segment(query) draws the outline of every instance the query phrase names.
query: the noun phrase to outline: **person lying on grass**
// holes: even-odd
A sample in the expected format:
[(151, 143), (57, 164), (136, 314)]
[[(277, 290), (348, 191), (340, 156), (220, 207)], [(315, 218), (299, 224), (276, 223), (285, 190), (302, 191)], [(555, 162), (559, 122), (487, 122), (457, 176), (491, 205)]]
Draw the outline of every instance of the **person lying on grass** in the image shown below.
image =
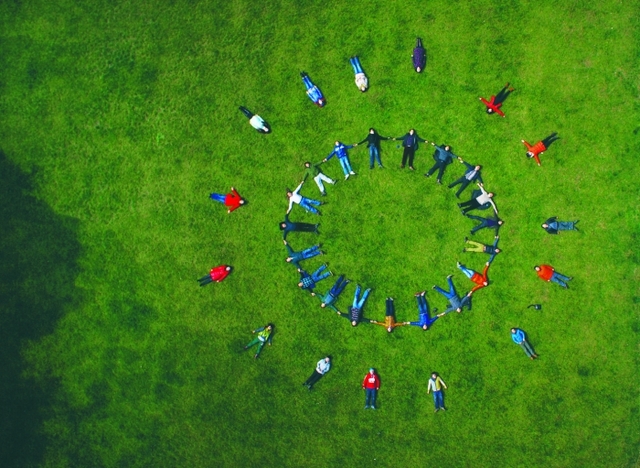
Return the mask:
[(557, 284), (566, 289), (570, 288), (567, 283), (569, 281), (573, 279), (558, 272), (550, 265), (543, 264), (539, 266), (535, 266), (534, 269), (539, 277), (541, 279), (548, 282), (553, 282)]
[(270, 323), (251, 332), (257, 336), (245, 346), (243, 350), (247, 350), (256, 344), (259, 345), (257, 351), (254, 356), (255, 359), (257, 359), (264, 346), (267, 342), (270, 347), (272, 344), (272, 339), (275, 326), (271, 323)]
[(416, 45), (413, 51), (412, 58), (413, 67), (417, 73), (421, 73), (424, 69), (426, 65), (426, 51), (423, 46), (421, 38), (417, 36), (416, 41)]
[(311, 391), (313, 386), (330, 370), (331, 364), (331, 360), (329, 356), (319, 360), (314, 371), (311, 375), (303, 384), (305, 386)]
[(459, 198), (461, 193), (465, 190), (468, 185), (473, 182), (483, 183), (481, 173), (482, 166), (478, 165), (473, 165), (466, 162), (460, 157), (458, 157), (459, 162), (466, 166), (466, 171), (460, 178), (448, 185), (449, 189), (459, 184), (461, 185), (456, 193), (456, 197)]
[(466, 293), (462, 300), (457, 293), (452, 278), (453, 275), (448, 275), (447, 279), (449, 290), (447, 291), (434, 284), (433, 289), (443, 295), (449, 301), (450, 307), (440, 314), (439, 316), (445, 315), (455, 310), (456, 312), (460, 313), (464, 307), (467, 307), (470, 311), (472, 307), (471, 302), (471, 292)]
[(320, 244), (309, 247), (301, 251), (296, 251), (290, 246), (286, 240), (283, 240), (285, 246), (289, 255), (286, 258), (286, 262), (291, 263), (297, 267), (297, 268), (301, 268), (299, 262), (304, 260), (309, 259), (318, 255), (323, 255), (323, 253), (320, 249)]
[(465, 236), (465, 242), (473, 247), (469, 247), (463, 248), (463, 253), (466, 252), (485, 253), (490, 255), (488, 262), (492, 262), (496, 255), (502, 251), (497, 247), (499, 241), (499, 237), (497, 234), (494, 238), (494, 243), (491, 245), (483, 244), (469, 239)]
[(409, 132), (404, 135), (400, 137), (394, 138), (394, 140), (401, 140), (403, 148), (404, 148), (403, 152), (401, 168), (404, 168), (408, 161), (410, 170), (415, 170), (413, 164), (415, 153), (419, 148), (419, 143), (422, 142), (426, 144), (427, 140), (421, 138), (412, 127)]
[(463, 273), (466, 276), (474, 283), (477, 284), (471, 290), (468, 294), (470, 296), (476, 291), (485, 287), (489, 285), (488, 275), (488, 271), (491, 264), (490, 262), (486, 262), (482, 274), (468, 268), (464, 265), (457, 261), (457, 266)]
[(370, 323), (376, 324), (385, 327), (390, 334), (393, 330), (393, 329), (400, 326), (409, 325), (410, 322), (396, 322), (394, 302), (393, 298), (386, 298), (386, 304), (385, 322), (379, 322), (372, 319)]
[(580, 221), (579, 220), (573, 221), (558, 221), (557, 217), (553, 217), (544, 222), (541, 226), (547, 233), (552, 234), (557, 234), (561, 231), (569, 231), (573, 230), (578, 231), (576, 224)]
[(536, 161), (538, 166), (541, 166), (540, 155), (549, 148), (550, 145), (559, 138), (555, 132), (544, 139), (540, 141), (533, 145), (524, 140), (520, 140), (527, 148), (526, 156), (529, 158), (534, 158)]
[(354, 144), (353, 146), (357, 146), (366, 142), (367, 142), (370, 156), (370, 169), (373, 169), (375, 160), (376, 160), (380, 168), (384, 168), (381, 162), (380, 152), (381, 150), (380, 145), (380, 141), (385, 140), (390, 140), (390, 137), (386, 137), (379, 135), (377, 131), (373, 128), (370, 128), (367, 137), (360, 142)]
[(221, 265), (215, 267), (211, 269), (209, 274), (199, 279), (198, 280), (201, 287), (206, 285), (212, 282), (220, 283), (231, 273), (232, 267), (228, 265)]
[(358, 88), (361, 92), (365, 92), (368, 88), (368, 80), (366, 75), (363, 70), (358, 56), (350, 57), (350, 62), (353, 68), (355, 76), (355, 83)]
[(269, 125), (258, 115), (253, 113), (243, 106), (240, 106), (239, 109), (249, 120), (250, 125), (254, 128), (261, 133), (270, 133), (271, 130)]
[(318, 282), (332, 275), (331, 271), (325, 271), (328, 265), (324, 264), (311, 274), (311, 275), (301, 268), (298, 268), (298, 272), (300, 273), (300, 280), (298, 284), (299, 287), (304, 290), (308, 290), (312, 292)]
[(283, 231), (283, 239), (287, 240), (286, 239), (289, 232), (313, 232), (319, 234), (318, 228), (319, 224), (302, 223), (296, 222), (290, 222), (288, 214), (285, 214), (285, 220), (279, 224), (279, 228)]
[(514, 89), (513, 87), (509, 88), (509, 82), (500, 91), (497, 95), (491, 97), (489, 101), (481, 97), (479, 98), (483, 103), (486, 107), (486, 112), (489, 114), (497, 113), (497, 114), (505, 118), (505, 115), (501, 109), (502, 105), (507, 98)]
[(344, 290), (346, 286), (350, 281), (345, 279), (345, 275), (341, 275), (336, 281), (329, 291), (324, 294), (318, 294), (312, 293), (312, 296), (316, 296), (321, 302), (320, 306), (323, 308), (328, 307), (335, 311), (335, 312), (339, 312), (337, 308), (334, 305), (340, 295)]
[(484, 228), (492, 228), (495, 230), (495, 234), (497, 235), (501, 226), (504, 224), (504, 221), (499, 218), (495, 212), (492, 217), (486, 218), (468, 214), (466, 214), (466, 217), (481, 222), (471, 229), (470, 233), (473, 235), (478, 231)]
[(526, 339), (526, 335), (524, 331), (518, 328), (511, 328), (511, 336), (514, 343), (520, 346), (528, 357), (532, 360), (538, 358), (538, 356), (533, 349)]
[(234, 187), (231, 187), (231, 193), (226, 194), (212, 193), (210, 194), (210, 198), (218, 202), (222, 203), (228, 207), (228, 213), (230, 213), (246, 203), (245, 199), (243, 199)]
[(363, 317), (363, 308), (366, 301), (371, 291), (371, 288), (366, 289), (361, 298), (360, 295), (361, 289), (360, 285), (356, 285), (356, 289), (352, 305), (348, 309), (348, 313), (337, 312), (341, 317), (345, 318), (350, 319), (351, 325), (355, 327), (361, 322), (371, 322), (371, 320)]
[(307, 73), (303, 71), (299, 75), (301, 76), (306, 89), (306, 92), (311, 101), (319, 107), (324, 107), (326, 101), (322, 93), (318, 87), (312, 82)]
[[(427, 291), (423, 291), (415, 294), (417, 301), (419, 316), (418, 321), (409, 322), (409, 325), (421, 327), (424, 330), (428, 330), (432, 325), (442, 315), (437, 315), (432, 318), (429, 311), (429, 307), (425, 295)], [(437, 312), (437, 309), (434, 309), (433, 313)]]
[(308, 212), (318, 215), (322, 214), (315, 208), (323, 203), (317, 200), (310, 199), (299, 194), (300, 191), (304, 183), (304, 179), (299, 185), (293, 192), (288, 188), (286, 194), (289, 201), (289, 206), (287, 212), (288, 215), (291, 211), (294, 204), (297, 204)]
[(496, 206), (492, 199), (494, 194), (485, 190), (482, 183), (478, 183), (479, 190), (475, 189), (471, 196), (471, 199), (465, 202), (458, 203), (458, 207), (462, 208), (462, 214), (465, 215), (470, 211), (475, 209), (484, 210), (493, 207), (494, 213), (499, 214)]
[(436, 145), (432, 141), (431, 144), (436, 148), (433, 157), (435, 163), (424, 176), (429, 177), (438, 169), (437, 182), (439, 184), (441, 184), (441, 180), (447, 166), (452, 163), (455, 156), (451, 151), (451, 147), (448, 145)]
[(335, 141), (334, 148), (332, 152), (322, 161), (325, 162), (331, 159), (335, 155), (338, 159), (343, 170), (345, 176), (345, 180), (349, 178), (350, 175), (356, 175), (351, 166), (347, 150), (351, 149), (354, 145), (345, 145), (339, 141)]
[(306, 181), (307, 177), (311, 176), (316, 183), (319, 189), (322, 196), (326, 196), (326, 191), (323, 182), (326, 182), (333, 185), (336, 181), (327, 176), (321, 171), (320, 166), (323, 163), (313, 164), (310, 162), (305, 162), (304, 165), (306, 169), (303, 179), (303, 181)]

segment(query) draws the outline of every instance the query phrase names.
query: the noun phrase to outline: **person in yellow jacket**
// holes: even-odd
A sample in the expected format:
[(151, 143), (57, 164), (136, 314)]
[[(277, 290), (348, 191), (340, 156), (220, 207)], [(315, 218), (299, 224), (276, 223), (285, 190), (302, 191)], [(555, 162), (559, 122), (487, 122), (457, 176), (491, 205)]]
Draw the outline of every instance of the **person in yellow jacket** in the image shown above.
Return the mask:
[(255, 345), (260, 344), (254, 357), (256, 359), (258, 358), (261, 351), (265, 344), (268, 343), (270, 347), (272, 343), (272, 337), (274, 329), (274, 325), (270, 323), (265, 326), (252, 331), (253, 334), (256, 334), (256, 337), (244, 347), (244, 351)]
[(448, 387), (440, 377), (437, 372), (432, 372), (430, 380), (429, 378), (427, 393), (431, 393), (433, 390), (433, 394), (435, 409), (436, 413), (439, 409), (446, 410), (443, 399), (443, 395), (442, 388), (446, 389)]

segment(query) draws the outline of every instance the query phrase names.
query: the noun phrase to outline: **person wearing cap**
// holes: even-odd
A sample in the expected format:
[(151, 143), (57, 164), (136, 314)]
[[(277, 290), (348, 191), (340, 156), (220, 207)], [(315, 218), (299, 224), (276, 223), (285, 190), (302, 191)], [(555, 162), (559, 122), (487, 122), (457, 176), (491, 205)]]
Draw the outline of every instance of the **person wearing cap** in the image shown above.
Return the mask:
[(375, 410), (377, 408), (375, 406), (377, 397), (377, 393), (380, 387), (380, 379), (376, 373), (374, 368), (370, 368), (369, 373), (365, 375), (362, 383), (362, 387), (365, 391), (365, 405), (364, 409), (370, 408)]
[(368, 79), (361, 66), (360, 61), (358, 56), (350, 57), (350, 62), (353, 68), (355, 76), (355, 83), (358, 88), (361, 92), (365, 92), (368, 88)]
[(322, 377), (324, 375), (330, 370), (331, 366), (331, 360), (329, 356), (328, 356), (318, 361), (315, 369), (311, 375), (303, 384), (305, 386), (310, 390), (312, 389), (313, 385), (319, 381)]
[(416, 72), (421, 73), (424, 69), (426, 65), (426, 51), (423, 46), (421, 38), (417, 36), (416, 41), (416, 45), (413, 51), (412, 58), (413, 66)]
[(319, 107), (324, 107), (326, 101), (322, 93), (318, 87), (312, 82), (307, 73), (303, 71), (299, 74), (301, 76), (306, 89), (306, 92), (311, 101)]
[(443, 393), (442, 388), (446, 389), (447, 387), (443, 380), (442, 380), (437, 372), (433, 372), (428, 382), (428, 387), (427, 392), (429, 395), (433, 390), (433, 395), (435, 410), (434, 412), (438, 412), (441, 408), (444, 412), (446, 409), (444, 405)]
[(246, 203), (246, 202), (240, 195), (234, 187), (231, 187), (231, 192), (227, 194), (213, 193), (210, 194), (210, 198), (215, 201), (222, 203), (228, 207), (228, 213), (230, 213)]
[(240, 106), (239, 109), (249, 120), (250, 125), (254, 128), (261, 133), (270, 133), (271, 130), (269, 125), (258, 115), (253, 113), (243, 106)]
[(232, 267), (228, 265), (221, 265), (215, 267), (211, 269), (209, 274), (203, 277), (198, 280), (201, 287), (206, 285), (212, 282), (220, 283), (231, 273)]

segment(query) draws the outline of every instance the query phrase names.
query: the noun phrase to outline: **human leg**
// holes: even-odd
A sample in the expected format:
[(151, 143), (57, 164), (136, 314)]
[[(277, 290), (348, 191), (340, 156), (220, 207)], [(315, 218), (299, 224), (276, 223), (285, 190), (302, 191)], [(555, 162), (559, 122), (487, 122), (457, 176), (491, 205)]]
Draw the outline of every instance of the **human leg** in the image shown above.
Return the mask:
[(302, 78), (303, 82), (307, 90), (311, 89), (314, 86), (309, 77), (306, 74), (302, 76)]
[(326, 268), (326, 264), (322, 264), (317, 270), (313, 272), (311, 276), (313, 281), (317, 282), (325, 278), (330, 274), (329, 272), (325, 272)]
[(354, 292), (354, 297), (352, 305), (353, 308), (360, 308), (359, 303), (359, 297), (361, 289), (361, 287), (358, 283), (356, 286), (355, 294)]
[(318, 245), (304, 249), (301, 253), (302, 258), (304, 259), (308, 259), (316, 256), (320, 254), (320, 251)]
[(354, 74), (357, 74), (358, 72), (356, 64), (355, 57), (351, 57), (350, 59), (350, 63), (353, 69)]
[(524, 340), (520, 343), (519, 344), (520, 346), (528, 357), (532, 357), (533, 353), (531, 348), (528, 344), (526, 340)]
[(250, 119), (253, 117), (253, 113), (243, 106), (240, 106), (239, 109), (246, 117)]
[(210, 196), (211, 200), (212, 198), (213, 200), (224, 204), (226, 199), (226, 195), (217, 193), (211, 193)]
[(441, 182), (446, 166), (444, 163), (441, 163), (438, 172), (437, 181), (440, 182)]
[(261, 352), (264, 347), (266, 340), (265, 341), (259, 340), (259, 344), (254, 357), (257, 358)]
[(302, 198), (299, 205), (307, 211), (312, 213), (317, 214), (319, 213), (317, 209), (312, 205), (320, 204), (320, 202), (303, 197)]
[(417, 38), (416, 44), (416, 48), (423, 48), (422, 42), (421, 38)]
[(466, 180), (468, 180), (463, 176), (448, 185), (448, 188), (452, 188), (457, 185), (462, 183)]
[(373, 168), (375, 160), (376, 162), (376, 159), (378, 164), (381, 168), (382, 166), (380, 154), (380, 151), (378, 147), (374, 145), (369, 146), (370, 158), (370, 168)]
[(354, 69), (356, 74), (359, 73), (364, 73), (362, 69), (360, 61), (358, 56), (357, 56), (353, 58), (354, 60)]
[(372, 406), (375, 404), (375, 389), (366, 389), (365, 387), (365, 408), (369, 408), (367, 407)]
[(322, 173), (319, 173), (318, 175), (314, 177), (314, 180), (319, 189), (321, 193), (322, 194), (326, 193), (325, 190), (323, 182), (325, 179)]
[(365, 290), (362, 296), (358, 302), (357, 303), (355, 307), (361, 309), (363, 308), (365, 303), (371, 291), (371, 289), (369, 288)]
[(259, 343), (260, 343), (260, 339), (257, 337), (256, 337), (246, 345), (245, 348), (246, 349), (250, 348), (255, 345)]
[(435, 163), (428, 171), (425, 175), (428, 177), (432, 175), (439, 167), (441, 163), (438, 161), (435, 162)]
[(425, 296), (421, 295), (417, 295), (419, 296), (416, 296), (418, 305), (419, 314), (429, 313), (428, 312), (428, 307)]
[(542, 141), (542, 142), (546, 148), (549, 148), (550, 145), (559, 138), (556, 132), (554, 132)]
[(415, 150), (414, 148), (410, 148), (410, 150), (408, 164), (411, 169), (413, 169), (413, 163), (415, 155)]
[(387, 316), (391, 316), (395, 314), (394, 303), (393, 299), (389, 298), (388, 297), (385, 303), (386, 309), (385, 315)]
[(342, 168), (345, 176), (348, 176), (350, 172), (350, 166), (349, 166), (347, 158), (339, 158), (339, 161)]
[(550, 281), (555, 283), (559, 285), (564, 288), (568, 288), (568, 286), (563, 278), (561, 278), (555, 271), (552, 275), (552, 278), (551, 276)]
[(311, 390), (311, 388), (322, 376), (323, 375), (319, 373), (315, 370), (314, 370), (310, 377), (305, 381), (304, 385), (307, 385)]
[(564, 281), (568, 281), (571, 280), (571, 277), (569, 277), (560, 273), (556, 271), (554, 273), (555, 276)]
[(344, 275), (341, 275), (331, 289), (331, 293), (334, 297), (338, 297), (342, 292), (348, 283)]
[(469, 247), (465, 248), (465, 251), (470, 252), (475, 252), (480, 253), (484, 252), (484, 245), (478, 242), (471, 240), (466, 240), (466, 243), (471, 245), (474, 247)]
[(411, 151), (411, 148), (407, 147), (405, 147), (403, 151), (402, 162), (401, 167), (405, 167)]
[(199, 279), (200, 286), (205, 286), (205, 285), (210, 283), (213, 281), (210, 274), (207, 275)]
[(458, 263), (458, 267), (463, 273), (466, 276), (470, 279), (474, 274), (475, 273), (474, 270), (472, 270), (466, 267), (465, 265)]
[(558, 230), (560, 231), (577, 230), (575, 223), (578, 221), (574, 222), (571, 221), (567, 222), (562, 221), (558, 222)]
[(456, 197), (459, 198), (461, 194), (466, 188), (470, 183), (471, 182), (467, 179), (463, 177), (464, 180), (462, 182), (460, 187), (457, 191), (456, 193)]
[(451, 275), (447, 277), (448, 287), (449, 285), (449, 291), (447, 297), (449, 299), (456, 295), (455, 287), (452, 279), (452, 275)]

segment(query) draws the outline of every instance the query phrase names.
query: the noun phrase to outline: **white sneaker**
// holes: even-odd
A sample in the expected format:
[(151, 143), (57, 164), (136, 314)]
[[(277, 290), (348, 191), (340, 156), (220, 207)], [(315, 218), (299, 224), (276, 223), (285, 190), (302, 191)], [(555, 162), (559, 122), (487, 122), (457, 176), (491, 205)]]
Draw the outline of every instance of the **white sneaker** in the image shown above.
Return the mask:
[(348, 179), (350, 175), (348, 174), (346, 175), (345, 176), (345, 180), (347, 180)]
[(351, 176), (352, 175), (356, 175), (357, 174), (353, 171), (350, 171)]

